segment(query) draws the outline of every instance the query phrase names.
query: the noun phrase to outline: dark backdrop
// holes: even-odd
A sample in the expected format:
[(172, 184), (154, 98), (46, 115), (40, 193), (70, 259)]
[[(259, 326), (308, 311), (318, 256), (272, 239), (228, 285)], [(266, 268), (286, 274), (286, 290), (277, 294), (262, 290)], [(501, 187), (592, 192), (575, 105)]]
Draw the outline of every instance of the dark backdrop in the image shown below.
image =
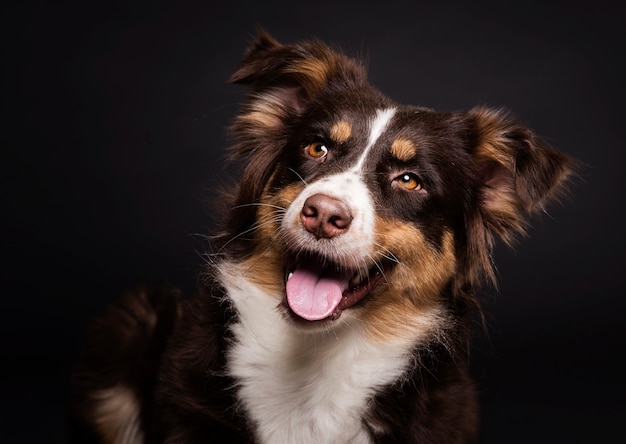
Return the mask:
[(624, 13), (601, 2), (500, 2), (496, 3), (315, 1), (310, 3), (98, 1), (35, 2), (30, 0), (3, 6), (0, 22), (2, 54), (1, 191), (3, 309), (0, 313), (2, 369), (1, 405), (2, 443), (66, 442), (65, 409), (69, 375), (86, 325), (126, 287), (140, 280), (165, 281), (191, 292), (206, 247), (202, 238), (213, 220), (205, 199), (224, 172), (222, 148), (228, 144), (225, 130), (241, 98), (241, 90), (226, 83), (258, 24), (281, 40), (292, 41), (316, 36), (369, 58), (371, 81), (397, 101), (448, 110), (466, 109), (478, 103), (506, 107), (556, 146), (588, 164), (570, 199), (541, 217), (513, 253), (499, 246), (495, 254), (502, 285), (500, 295), (487, 298), (491, 339), (472, 355), (484, 402), (484, 443), (625, 443), (625, 284), (624, 188)]

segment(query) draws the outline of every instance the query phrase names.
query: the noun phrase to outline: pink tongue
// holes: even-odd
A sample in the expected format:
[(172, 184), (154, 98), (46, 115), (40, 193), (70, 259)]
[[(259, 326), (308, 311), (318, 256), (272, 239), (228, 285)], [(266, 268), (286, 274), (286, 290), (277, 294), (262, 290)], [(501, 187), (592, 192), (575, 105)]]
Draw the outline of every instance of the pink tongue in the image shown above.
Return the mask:
[(299, 265), (288, 280), (286, 286), (287, 301), (294, 313), (303, 318), (311, 321), (324, 319), (331, 315), (341, 301), (343, 292), (347, 287), (349, 278), (334, 269), (324, 269), (321, 265), (310, 262), (306, 262)]

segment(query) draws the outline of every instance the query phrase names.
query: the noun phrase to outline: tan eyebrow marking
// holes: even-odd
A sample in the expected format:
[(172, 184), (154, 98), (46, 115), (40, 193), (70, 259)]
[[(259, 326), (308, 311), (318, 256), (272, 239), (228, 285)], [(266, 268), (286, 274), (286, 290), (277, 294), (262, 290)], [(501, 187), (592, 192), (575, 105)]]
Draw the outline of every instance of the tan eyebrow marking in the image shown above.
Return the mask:
[(352, 128), (350, 124), (344, 120), (340, 120), (333, 125), (330, 129), (330, 135), (332, 139), (336, 142), (341, 143), (347, 141), (351, 135), (352, 131)]
[(410, 159), (416, 155), (417, 149), (415, 145), (411, 140), (401, 137), (396, 139), (395, 139), (390, 148), (391, 153), (397, 158), (402, 161), (406, 161)]

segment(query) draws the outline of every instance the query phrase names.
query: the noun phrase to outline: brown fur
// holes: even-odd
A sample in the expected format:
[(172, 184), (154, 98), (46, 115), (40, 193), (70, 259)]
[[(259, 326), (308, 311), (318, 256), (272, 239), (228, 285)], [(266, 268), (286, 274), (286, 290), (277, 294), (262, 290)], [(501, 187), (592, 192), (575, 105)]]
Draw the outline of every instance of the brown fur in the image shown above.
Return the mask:
[(401, 137), (393, 141), (391, 147), (391, 151), (394, 156), (400, 160), (407, 161), (414, 157), (416, 153), (416, 147), (412, 141)]
[[(255, 443), (255, 427), (238, 398), (238, 381), (229, 373), (227, 359), (235, 337), (231, 328), (240, 317), (228, 292), (238, 281), (221, 282), (223, 267), (233, 263), (243, 279), (275, 297), (275, 307), (287, 321), (295, 317), (283, 301), (285, 272), (298, 247), (285, 244), (280, 227), (286, 210), (310, 182), (345, 170), (364, 149), (368, 119), (379, 109), (396, 108), (388, 139), (382, 139), (365, 160), (362, 173), (376, 209), (374, 235), (376, 247), (367, 259), (385, 273), (378, 285), (341, 315), (358, 322), (365, 342), (379, 344), (403, 344), (411, 358), (403, 376), (373, 393), (360, 420), (374, 443), (472, 443), (477, 441), (478, 413), (475, 388), (468, 374), (469, 319), (480, 302), (481, 286), (496, 283), (491, 256), (497, 238), (509, 245), (526, 230), (527, 218), (561, 195), (575, 162), (555, 150), (504, 111), (480, 107), (464, 112), (439, 112), (424, 108), (398, 105), (368, 84), (362, 64), (316, 41), (284, 45), (262, 31), (248, 50), (230, 81), (249, 86), (249, 92), (231, 129), (236, 140), (231, 155), (246, 162), (241, 179), (228, 201), (229, 208), (215, 241), (216, 255), (211, 257), (196, 297), (182, 301), (174, 290), (141, 289), (126, 297), (92, 328), (75, 380), (75, 412), (86, 434), (98, 442), (163, 442), (167, 443), (212, 442)], [(329, 153), (312, 159), (304, 148), (322, 140)], [(397, 187), (406, 172), (420, 186)], [(301, 319), (293, 334), (311, 326)], [(320, 335), (320, 340), (333, 340), (332, 334)], [(332, 320), (321, 320), (332, 331)]]
[(341, 120), (336, 123), (330, 128), (330, 134), (331, 138), (338, 143), (342, 143), (347, 141), (350, 137), (352, 133), (352, 129), (350, 124), (345, 121)]

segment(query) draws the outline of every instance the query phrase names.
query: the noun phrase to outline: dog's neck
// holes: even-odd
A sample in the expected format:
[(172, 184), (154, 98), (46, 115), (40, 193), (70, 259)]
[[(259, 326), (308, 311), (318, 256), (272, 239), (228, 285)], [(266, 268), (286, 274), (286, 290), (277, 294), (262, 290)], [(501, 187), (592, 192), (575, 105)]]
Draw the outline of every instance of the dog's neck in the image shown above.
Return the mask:
[(257, 437), (263, 443), (297, 442), (302, 443), (366, 443), (371, 441), (365, 421), (368, 404), (376, 392), (401, 378), (412, 363), (410, 351), (414, 345), (403, 341), (375, 342), (366, 339), (356, 319), (346, 315), (335, 329), (312, 332), (301, 331), (285, 318), (278, 308), (282, 296), (271, 293), (248, 280), (240, 266), (229, 264), (222, 268), (222, 281), (237, 313), (237, 320), (231, 327), (233, 342), (227, 353), (227, 371), (237, 381), (239, 401), (255, 426)]

